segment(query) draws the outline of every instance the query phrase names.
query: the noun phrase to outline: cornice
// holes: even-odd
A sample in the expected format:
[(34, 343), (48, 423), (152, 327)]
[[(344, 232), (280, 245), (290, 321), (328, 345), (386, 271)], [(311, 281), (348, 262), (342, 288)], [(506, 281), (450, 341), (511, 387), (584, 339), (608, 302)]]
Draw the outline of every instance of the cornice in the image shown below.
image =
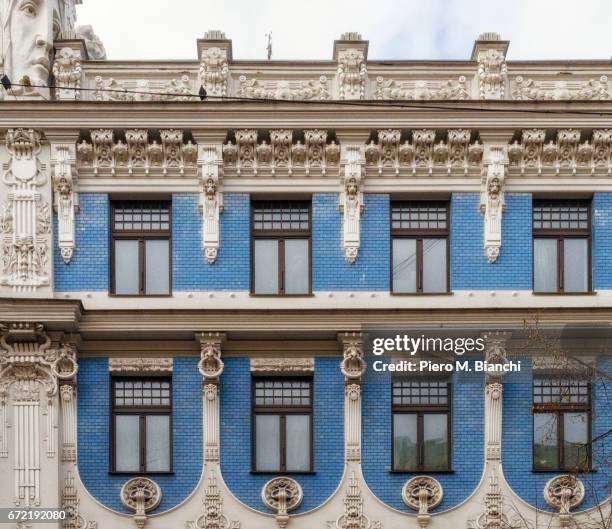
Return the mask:
[(527, 127), (609, 127), (612, 111), (612, 101), (409, 101), (409, 108), (402, 107), (402, 102), (376, 102), (376, 106), (366, 106), (362, 103), (312, 103), (211, 101), (201, 102), (78, 102), (6, 101), (0, 102), (0, 129), (20, 127), (59, 131), (67, 129), (78, 130), (84, 128), (142, 127), (151, 128), (178, 127), (204, 131), (210, 129), (296, 127), (328, 128), (337, 130), (374, 129), (383, 127), (418, 128), (438, 127), (443, 128), (513, 129)]
[(84, 313), (83, 304), (78, 300), (65, 300), (23, 299), (14, 299), (0, 298), (0, 321), (29, 322), (44, 322), (47, 329), (51, 331), (61, 330), (68, 332), (72, 332), (76, 331)]

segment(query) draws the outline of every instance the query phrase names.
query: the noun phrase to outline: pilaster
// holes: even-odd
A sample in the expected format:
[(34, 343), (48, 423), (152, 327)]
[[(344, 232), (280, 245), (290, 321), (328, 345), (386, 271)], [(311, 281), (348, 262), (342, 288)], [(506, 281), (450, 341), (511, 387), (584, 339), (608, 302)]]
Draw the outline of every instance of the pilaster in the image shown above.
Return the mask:
[(56, 86), (55, 93), (56, 99), (61, 100), (79, 100), (84, 99), (80, 90), (83, 78), (82, 62), (88, 60), (88, 56), (85, 41), (81, 39), (72, 39), (68, 40), (62, 39), (54, 42), (55, 53), (52, 70), (55, 79), (54, 84)]
[(337, 62), (336, 84), (337, 98), (341, 100), (357, 100), (366, 99), (367, 79), (368, 79), (367, 66), (367, 58), (369, 41), (363, 40), (360, 34), (355, 32), (348, 32), (342, 34), (339, 40), (334, 41), (333, 60)]
[(472, 60), (477, 61), (477, 72), (476, 76), (478, 88), (478, 99), (504, 99), (506, 94), (508, 81), (507, 72), (506, 56), (509, 44), (509, 41), (503, 41), (498, 33), (488, 32), (480, 35), (474, 45), (472, 53)]
[(227, 39), (224, 32), (217, 30), (211, 30), (206, 32), (204, 38), (197, 41), (198, 53), (198, 58), (200, 62), (199, 77), (200, 86), (204, 88), (207, 96), (222, 97), (229, 95), (229, 89), (230, 73), (229, 64), (232, 60), (232, 43), (231, 39)]
[(18, 293), (22, 296), (43, 297), (52, 295), (52, 238), (51, 203), (52, 187), (48, 172), (49, 152), (46, 139), (41, 132), (31, 129), (19, 129), (6, 129), (4, 136), (4, 147), (0, 147), (0, 158), (2, 162), (2, 176), (0, 184), (0, 196), (5, 197), (0, 205), (0, 233), (3, 257), (0, 275), (0, 296), (11, 297)]

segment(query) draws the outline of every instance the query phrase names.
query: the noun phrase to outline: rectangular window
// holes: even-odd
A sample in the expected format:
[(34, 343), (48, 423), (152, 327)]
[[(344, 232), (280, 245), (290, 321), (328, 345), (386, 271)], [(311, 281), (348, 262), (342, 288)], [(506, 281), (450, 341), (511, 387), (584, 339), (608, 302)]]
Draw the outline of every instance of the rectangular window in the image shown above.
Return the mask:
[(312, 454), (313, 423), (312, 418), (312, 380), (300, 378), (275, 379), (264, 379), (254, 378), (253, 383), (253, 413), (254, 429), (253, 470), (260, 472), (309, 472), (313, 469)]
[(392, 293), (448, 293), (448, 235), (449, 231), (448, 220), (448, 202), (393, 202), (391, 209), (392, 247)]
[(588, 201), (550, 201), (538, 200), (533, 203), (533, 292), (574, 293), (589, 292), (591, 288), (590, 241), (591, 234), (590, 205)]
[(136, 472), (141, 473), (170, 472), (172, 467), (171, 444), (171, 412), (172, 408), (171, 381), (165, 378), (139, 379), (115, 378), (112, 382), (113, 393), (112, 398), (112, 467), (114, 472)]
[(252, 254), (252, 293), (262, 295), (306, 295), (311, 292), (310, 279), (311, 272), (310, 259), (311, 232), (310, 227), (310, 201), (257, 201), (252, 204), (253, 249)]
[(433, 380), (424, 381), (416, 380), (399, 380), (392, 383), (393, 419), (393, 470), (409, 472), (420, 471), (430, 472), (439, 471), (447, 471), (451, 469), (450, 416), (450, 385), (447, 381)]
[(117, 295), (143, 296), (148, 295), (169, 295), (171, 280), (170, 252), (171, 222), (171, 207), (169, 201), (114, 201), (112, 205), (112, 292)]
[(533, 382), (533, 410), (534, 414), (533, 445), (534, 470), (559, 471), (584, 471), (590, 469), (591, 465), (590, 445), (591, 441), (590, 428), (591, 421), (590, 384), (585, 381), (562, 378), (536, 378)]

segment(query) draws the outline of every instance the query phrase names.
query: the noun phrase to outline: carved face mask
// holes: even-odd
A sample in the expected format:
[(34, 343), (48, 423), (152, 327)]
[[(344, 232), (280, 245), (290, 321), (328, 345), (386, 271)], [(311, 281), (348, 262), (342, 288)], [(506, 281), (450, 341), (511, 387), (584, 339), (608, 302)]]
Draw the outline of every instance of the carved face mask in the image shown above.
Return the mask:
[[(23, 85), (26, 78), (34, 85), (47, 84), (50, 70), (50, 55), (52, 50), (54, 31), (58, 32), (60, 27), (59, 7), (58, 0), (8, 0), (3, 22), (3, 34), (5, 50), (6, 71), (14, 83)], [(23, 87), (15, 87), (15, 93), (24, 92)]]

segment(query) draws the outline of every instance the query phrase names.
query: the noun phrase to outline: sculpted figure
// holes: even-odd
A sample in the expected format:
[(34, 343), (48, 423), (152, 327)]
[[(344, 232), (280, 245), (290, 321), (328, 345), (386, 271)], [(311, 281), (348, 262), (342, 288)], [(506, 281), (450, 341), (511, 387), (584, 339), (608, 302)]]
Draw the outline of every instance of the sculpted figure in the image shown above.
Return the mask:
[(18, 84), (27, 86), (13, 86), (12, 94), (16, 96), (48, 97), (49, 90), (45, 88), (38, 88), (37, 85), (48, 85), (51, 68), (51, 58), (54, 40), (74, 31), (75, 9), (75, 0), (0, 0), (0, 39), (2, 47), (0, 51), (0, 71), (8, 76), (14, 85)]
[[(3, 70), (15, 84), (36, 85), (47, 85), (51, 68), (50, 61), (54, 38), (62, 29), (61, 14), (59, 0), (2, 0), (0, 13), (2, 20), (2, 42)], [(14, 87), (12, 92), (16, 95), (29, 95), (37, 92), (41, 93), (40, 89), (33, 89), (26, 87)]]
[(76, 30), (77, 35), (84, 40), (89, 58), (92, 60), (106, 60), (106, 53), (104, 45), (99, 37), (95, 34), (91, 25), (78, 26)]

